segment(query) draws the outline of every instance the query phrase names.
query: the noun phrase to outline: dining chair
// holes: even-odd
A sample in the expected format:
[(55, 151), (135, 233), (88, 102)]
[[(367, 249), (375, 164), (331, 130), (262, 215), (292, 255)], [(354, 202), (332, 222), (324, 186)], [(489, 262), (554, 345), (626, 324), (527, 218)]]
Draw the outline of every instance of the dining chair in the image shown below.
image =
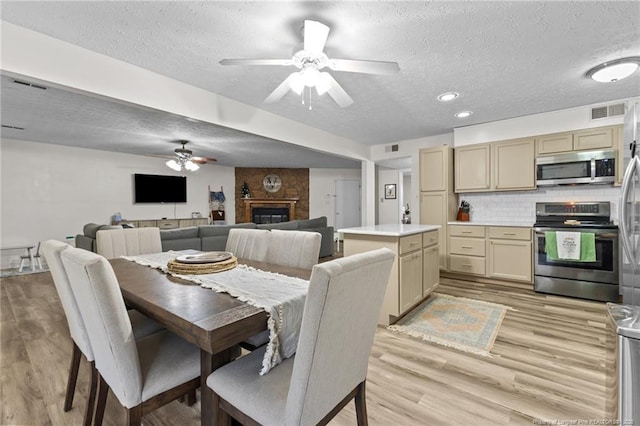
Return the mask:
[[(31, 256), (28, 254), (20, 256), (20, 262), (18, 271), (22, 273), (26, 261), (30, 261), (29, 262), (33, 261), (38, 267), (41, 271), (43, 269), (40, 252), (41, 242), (38, 242), (35, 252)], [(35, 271), (33, 264), (29, 264)]]
[(144, 254), (158, 253), (162, 252), (162, 247), (160, 235), (160, 231), (158, 227), (149, 227), (145, 228), (108, 229), (96, 231), (96, 252), (110, 260), (122, 256), (132, 256)]
[(196, 390), (200, 385), (200, 349), (168, 331), (159, 332), (136, 340), (115, 273), (110, 263), (103, 256), (81, 249), (69, 248), (61, 252), (61, 259), (70, 281), (74, 296), (83, 301), (79, 306), (81, 316), (86, 328), (95, 359), (99, 382), (94, 421), (97, 426), (102, 424), (109, 388), (127, 412), (127, 424), (140, 426), (142, 415)]
[(270, 237), (270, 230), (232, 228), (229, 232), (228, 238), (226, 244), (225, 251), (232, 252), (236, 257), (241, 258), (258, 261), (265, 261)]
[[(72, 246), (68, 244), (54, 240), (43, 241), (41, 248), (51, 274), (66, 317), (72, 342), (72, 354), (63, 408), (65, 412), (69, 411), (72, 407), (80, 364), (82, 354), (89, 363), (92, 377), (84, 420), (84, 425), (90, 425), (92, 416), (97, 386), (97, 373), (95, 369), (95, 358), (84, 322), (81, 316), (78, 303), (73, 293), (68, 276), (61, 261), (61, 253)], [(159, 324), (134, 309), (127, 312), (132, 324), (134, 336), (138, 339), (164, 330)]]
[(357, 422), (361, 426), (367, 424), (365, 389), (368, 362), (380, 311), (395, 255), (387, 247), (318, 264), (313, 268), (304, 309), (296, 354), (275, 367), (265, 375), (259, 375), (265, 348), (261, 348), (214, 371), (207, 379), (207, 384), (213, 391), (213, 404), (219, 410), (218, 421), (223, 424), (229, 420), (229, 415), (244, 425), (325, 425), (351, 400), (355, 399)]
[(321, 243), (321, 234), (316, 232), (299, 231), (289, 230), (279, 230), (273, 229), (270, 236), (266, 260), (268, 263), (305, 269), (310, 269), (318, 262)]

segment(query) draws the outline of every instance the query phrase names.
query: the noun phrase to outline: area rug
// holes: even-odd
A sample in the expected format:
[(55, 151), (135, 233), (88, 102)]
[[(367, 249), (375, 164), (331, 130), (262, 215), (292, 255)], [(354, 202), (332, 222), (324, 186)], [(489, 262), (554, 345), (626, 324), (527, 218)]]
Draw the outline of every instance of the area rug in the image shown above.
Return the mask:
[(498, 304), (441, 294), (432, 294), (432, 296), (404, 317), (394, 325), (388, 326), (390, 330), (410, 335), (431, 342), (459, 350), (483, 356), (489, 356), (503, 319), (509, 307)]

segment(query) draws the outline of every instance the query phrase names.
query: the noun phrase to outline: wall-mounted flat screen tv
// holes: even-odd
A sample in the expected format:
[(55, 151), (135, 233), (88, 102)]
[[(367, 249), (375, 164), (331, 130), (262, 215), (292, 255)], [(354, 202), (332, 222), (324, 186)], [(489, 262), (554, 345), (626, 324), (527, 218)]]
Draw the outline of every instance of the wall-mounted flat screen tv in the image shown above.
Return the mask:
[(186, 176), (155, 175), (143, 174), (134, 174), (134, 197), (135, 203), (186, 203), (187, 199), (187, 191)]

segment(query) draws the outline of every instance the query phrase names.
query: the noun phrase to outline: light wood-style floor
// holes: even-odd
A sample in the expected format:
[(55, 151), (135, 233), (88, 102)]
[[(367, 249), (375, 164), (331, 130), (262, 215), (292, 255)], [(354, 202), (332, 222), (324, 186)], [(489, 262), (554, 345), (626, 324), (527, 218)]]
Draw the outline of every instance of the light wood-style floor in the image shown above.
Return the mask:
[[(515, 308), (507, 313), (490, 357), (482, 357), (449, 349), (379, 328), (371, 354), (367, 388), (368, 413), (370, 425), (530, 425), (542, 421), (609, 418), (617, 402), (612, 398), (615, 342), (607, 326), (605, 305), (601, 303), (539, 294), (518, 285), (479, 284), (444, 277), (438, 292), (500, 303)], [(68, 425), (81, 423), (88, 384), (88, 368), (83, 361), (73, 410), (65, 414), (62, 408), (71, 345), (65, 318), (49, 272), (7, 278), (0, 281), (1, 346), (0, 351), (0, 425)], [(144, 425), (199, 425), (200, 402), (192, 407), (174, 402), (143, 418)], [(125, 417), (124, 412), (110, 395), (105, 418), (105, 425), (123, 424)], [(355, 425), (355, 412), (351, 403), (330, 425)]]

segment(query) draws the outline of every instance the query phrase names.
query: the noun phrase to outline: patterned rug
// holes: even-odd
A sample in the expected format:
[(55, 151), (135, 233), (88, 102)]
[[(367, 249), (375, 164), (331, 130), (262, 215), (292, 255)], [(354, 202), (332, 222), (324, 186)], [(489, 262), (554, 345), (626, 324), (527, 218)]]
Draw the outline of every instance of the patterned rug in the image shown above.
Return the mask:
[(498, 304), (434, 293), (434, 294), (395, 324), (389, 327), (390, 330), (406, 334), (448, 347), (484, 356), (490, 356), (490, 352), (504, 317), (509, 307)]

